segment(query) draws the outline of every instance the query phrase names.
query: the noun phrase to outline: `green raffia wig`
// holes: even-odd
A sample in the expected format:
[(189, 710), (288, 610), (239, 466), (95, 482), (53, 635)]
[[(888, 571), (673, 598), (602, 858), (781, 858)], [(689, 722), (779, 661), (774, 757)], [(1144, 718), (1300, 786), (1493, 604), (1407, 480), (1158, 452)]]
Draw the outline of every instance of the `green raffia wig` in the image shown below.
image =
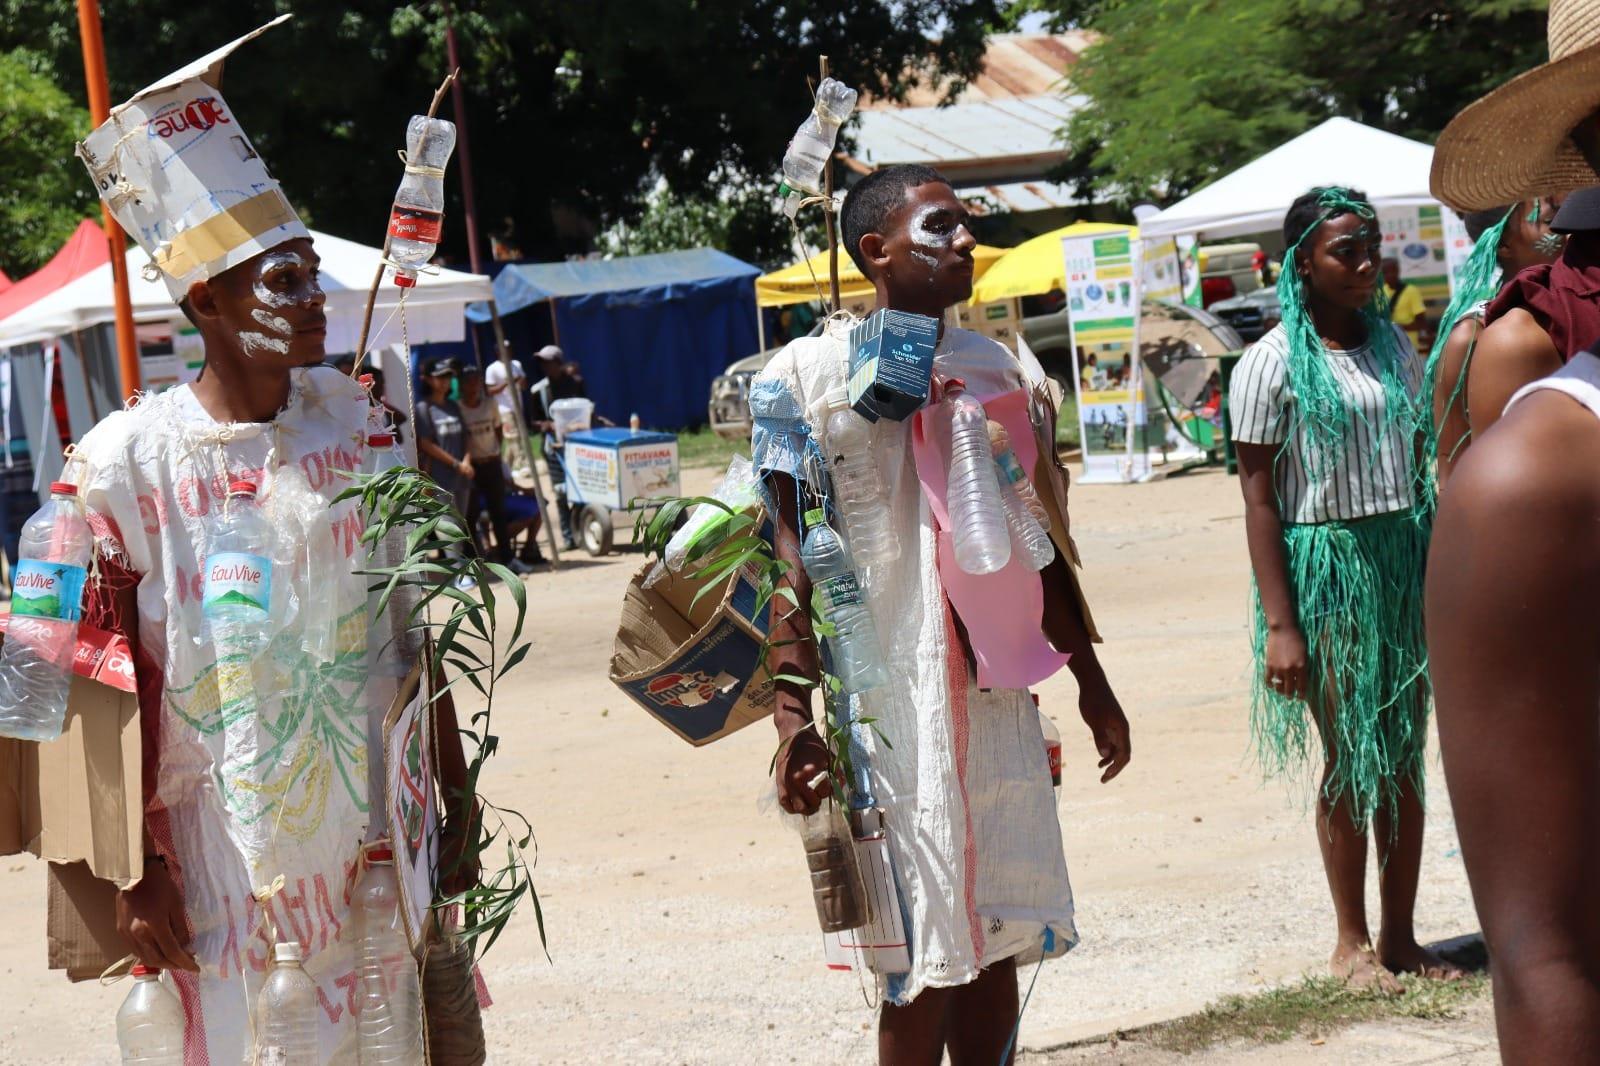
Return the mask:
[[(1258, 593), (1254, 595), (1252, 641), (1256, 664), (1252, 689), (1251, 730), (1259, 761), (1266, 773), (1313, 776), (1324, 758), (1332, 762), (1322, 795), (1347, 805), (1357, 825), (1365, 828), (1378, 810), (1394, 811), (1402, 782), (1421, 790), (1430, 692), (1423, 624), (1423, 587), (1430, 519), (1421, 479), (1413, 471), (1410, 508), (1357, 520), (1282, 524), (1297, 624), (1309, 651), (1310, 703), (1278, 695), (1265, 681), (1264, 668), (1268, 632)], [(1356, 413), (1340, 388), (1312, 316), (1296, 257), (1300, 247), (1328, 220), (1351, 213), (1375, 225), (1375, 211), (1367, 201), (1344, 187), (1313, 188), (1318, 214), (1291, 242), (1277, 286), (1287, 342), (1286, 373), (1298, 409), (1283, 448), (1300, 446), (1311, 477), (1330, 476), (1329, 465), (1344, 461), (1345, 436)], [(1367, 425), (1374, 436), (1397, 430), (1408, 440), (1420, 430), (1420, 408), (1410, 391), (1383, 284), (1360, 312), (1379, 368), (1386, 402), (1382, 425)], [(1356, 477), (1381, 477), (1382, 470), (1351, 470)]]
[[(1512, 205), (1496, 222), (1480, 234), (1457, 280), (1455, 292), (1440, 322), (1436, 338), (1426, 364), (1423, 399), (1430, 403), (1436, 389), (1442, 358), (1450, 334), (1457, 322), (1477, 305), (1495, 297), (1502, 279), (1498, 256), (1500, 244), (1507, 225), (1520, 205)], [(1439, 435), (1443, 428), (1430, 417), (1424, 420), (1426, 445), (1424, 463), (1430, 502), (1436, 497), (1437, 481), (1433, 474), (1438, 457)], [(1458, 378), (1452, 388), (1446, 407), (1446, 412), (1462, 398), (1467, 381), (1467, 366), (1473, 353), (1469, 350)]]
[[(1307, 472), (1316, 478), (1326, 474), (1326, 464), (1337, 461), (1342, 452), (1347, 425), (1352, 413), (1332, 371), (1310, 310), (1296, 258), (1302, 246), (1325, 222), (1346, 214), (1356, 214), (1376, 227), (1376, 213), (1371, 204), (1347, 188), (1334, 186), (1311, 189), (1322, 209), (1314, 221), (1301, 232), (1287, 250), (1277, 286), (1287, 345), (1286, 374), (1295, 394), (1298, 417), (1305, 431)], [(1381, 367), (1386, 412), (1383, 425), (1366, 427), (1377, 436), (1399, 426), (1409, 434), (1417, 430), (1419, 409), (1404, 379), (1399, 341), (1391, 324), (1386, 287), (1380, 283), (1362, 313), (1368, 338)], [(1294, 432), (1285, 440), (1285, 449), (1292, 445)]]

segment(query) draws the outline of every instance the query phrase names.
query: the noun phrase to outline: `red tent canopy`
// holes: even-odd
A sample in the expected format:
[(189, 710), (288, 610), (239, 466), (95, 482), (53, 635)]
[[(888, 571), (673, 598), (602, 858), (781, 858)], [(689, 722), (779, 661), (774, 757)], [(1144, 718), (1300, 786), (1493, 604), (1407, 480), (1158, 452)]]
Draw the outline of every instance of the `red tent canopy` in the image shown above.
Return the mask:
[(109, 261), (109, 246), (104, 230), (94, 222), (84, 219), (70, 238), (41, 269), (7, 287), (0, 284), (0, 320), (22, 310), (84, 274)]

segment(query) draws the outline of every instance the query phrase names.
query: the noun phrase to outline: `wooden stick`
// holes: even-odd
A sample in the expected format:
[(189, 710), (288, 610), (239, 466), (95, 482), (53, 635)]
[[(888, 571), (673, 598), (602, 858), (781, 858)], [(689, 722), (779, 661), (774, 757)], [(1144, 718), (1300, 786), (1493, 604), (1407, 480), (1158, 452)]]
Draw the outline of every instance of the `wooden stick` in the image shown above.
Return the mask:
[[(833, 182), (832, 157), (831, 152), (823, 167), (823, 191), (827, 201), (823, 204), (826, 234), (828, 242), (831, 303), (831, 311), (837, 312), (841, 306), (839, 271), (839, 252), (837, 226), (833, 196), (834, 187)], [(829, 75), (829, 56), (822, 55), (819, 62), (820, 76), (825, 80)]]
[[(367, 352), (367, 343), (376, 301), (392, 239), (386, 233), (382, 249), (381, 259), (370, 287), (357, 346), (355, 350), (356, 358), (351, 371), (352, 377), (356, 376)], [(458, 68), (447, 75), (435, 93), (427, 113), (429, 119), (434, 118), (442, 100), (459, 73)], [(425, 148), (429, 131), (426, 127), (418, 147), (418, 155)], [(408, 156), (407, 166), (415, 162)], [(408, 367), (407, 381), (411, 377)]]

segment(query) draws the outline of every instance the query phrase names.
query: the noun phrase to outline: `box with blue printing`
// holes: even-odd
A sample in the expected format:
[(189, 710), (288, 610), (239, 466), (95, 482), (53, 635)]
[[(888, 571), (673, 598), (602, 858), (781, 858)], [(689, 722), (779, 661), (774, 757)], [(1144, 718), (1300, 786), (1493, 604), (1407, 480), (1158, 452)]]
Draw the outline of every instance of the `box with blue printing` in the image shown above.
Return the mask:
[(939, 325), (938, 319), (909, 312), (879, 309), (853, 328), (850, 335), (850, 369), (848, 397), (853, 408), (870, 422), (885, 418), (900, 421), (925, 404), (928, 398)]

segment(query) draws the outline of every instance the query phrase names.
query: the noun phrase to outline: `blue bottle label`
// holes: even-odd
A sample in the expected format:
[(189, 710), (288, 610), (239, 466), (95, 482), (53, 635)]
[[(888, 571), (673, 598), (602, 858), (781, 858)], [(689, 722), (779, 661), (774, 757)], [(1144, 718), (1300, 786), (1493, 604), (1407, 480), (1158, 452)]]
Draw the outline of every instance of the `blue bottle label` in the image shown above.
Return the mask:
[(249, 553), (235, 552), (214, 552), (207, 557), (205, 586), (202, 609), (205, 615), (213, 615), (217, 610), (232, 607), (251, 608), (266, 613), (270, 599), (271, 563), (266, 557)]
[(13, 576), (12, 614), (69, 621), (80, 620), (82, 595), (86, 579), (85, 568), (71, 564), (46, 560), (24, 559), (19, 562)]

